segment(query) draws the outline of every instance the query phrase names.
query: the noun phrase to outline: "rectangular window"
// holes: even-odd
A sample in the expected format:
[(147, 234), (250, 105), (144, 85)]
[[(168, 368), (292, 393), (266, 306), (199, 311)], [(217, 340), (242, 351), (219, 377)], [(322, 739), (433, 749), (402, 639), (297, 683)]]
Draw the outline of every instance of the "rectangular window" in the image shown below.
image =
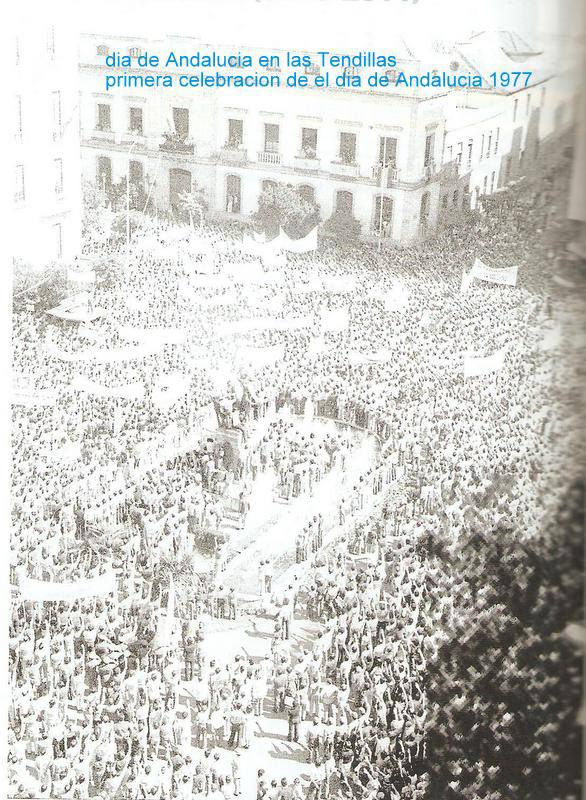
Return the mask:
[(54, 60), (55, 56), (55, 26), (51, 25), (47, 32), (47, 49), (48, 55), (51, 60)]
[(484, 156), (484, 149), (485, 139), (485, 135), (483, 132), (482, 136), (480, 152), (480, 160), (482, 160)]
[(15, 104), (16, 126), (16, 139), (19, 143), (22, 139), (22, 95), (15, 95)]
[(442, 207), (443, 209), (447, 209), (448, 203), (448, 196), (446, 195), (445, 194), (442, 198)]
[(468, 146), (467, 167), (471, 168), (472, 164), (473, 152), (473, 141), (471, 138), (468, 142)]
[(490, 193), (492, 194), (494, 192), (495, 186), (496, 177), (496, 173), (493, 171), (491, 175)]
[(500, 128), (501, 127), (497, 128), (495, 140), (494, 152), (495, 156), (498, 152), (499, 146)]
[(448, 146), (448, 161), (451, 162), (453, 161), (453, 146), (449, 145), (451, 146)]
[(317, 141), (318, 133), (317, 129), (303, 127), (301, 131), (301, 149), (302, 153), (305, 158), (314, 159), (317, 153)]
[(62, 132), (62, 113), (61, 92), (57, 90), (52, 92), (52, 113), (53, 133), (53, 137), (56, 138), (60, 137)]
[(459, 193), (457, 189), (455, 191), (454, 189), (452, 200), (453, 206), (455, 207), (458, 205)]
[(272, 123), (265, 123), (264, 128), (264, 140), (265, 152), (277, 153), (279, 150), (279, 125)]
[(513, 122), (515, 123), (517, 118), (518, 100), (519, 99), (515, 99), (513, 105)]
[(397, 139), (393, 137), (385, 137), (381, 136), (379, 139), (379, 162), (384, 168), (389, 166), (393, 168), (396, 166), (397, 150)]
[(97, 164), (96, 179), (98, 187), (104, 191), (106, 191), (110, 189), (112, 182), (112, 173), (111, 158), (104, 156), (99, 156), (97, 160)]
[(312, 75), (319, 75), (320, 73), (320, 67), (316, 64), (312, 62), (308, 65), (305, 66), (304, 69), (305, 74)]
[(63, 241), (62, 224), (60, 223), (53, 224), (54, 246), (55, 259), (61, 259), (63, 256)]
[(143, 109), (140, 107), (131, 107), (129, 110), (129, 128), (131, 132), (142, 137), (143, 133)]
[(228, 119), (228, 147), (238, 148), (242, 146), (243, 142), (243, 121), (239, 119)]
[(527, 93), (526, 104), (526, 116), (529, 116), (531, 107), (531, 95)]
[(486, 176), (484, 176), (483, 183), (483, 194), (486, 195), (487, 191), (487, 187), (488, 177)]
[(340, 138), (339, 157), (343, 164), (355, 164), (356, 148), (356, 134), (348, 132), (340, 132)]
[(25, 189), (24, 168), (25, 167), (21, 164), (16, 165), (15, 186), (15, 201), (19, 202), (24, 201), (25, 197)]
[(134, 160), (130, 160), (129, 165), (129, 180), (131, 184), (137, 185), (141, 185), (143, 181), (144, 173), (143, 166), (142, 162)]
[(434, 150), (435, 134), (431, 133), (426, 136), (425, 144), (424, 161), (424, 166), (427, 167), (431, 166), (433, 162)]
[(62, 158), (55, 158), (54, 161), (55, 189), (56, 196), (61, 196), (63, 193), (63, 162)]
[(486, 154), (487, 158), (490, 157), (491, 153), (492, 141), (492, 132), (488, 135), (487, 152)]
[(97, 104), (97, 120), (96, 129), (99, 131), (111, 131), (111, 108), (109, 104)]
[(184, 140), (189, 137), (189, 109), (174, 107), (172, 111), (174, 128), (175, 132), (180, 139)]
[(129, 48), (128, 53), (131, 58), (137, 58), (141, 55), (142, 51), (141, 48), (137, 47), (133, 47)]
[(463, 144), (464, 143), (460, 142), (458, 144), (458, 148), (457, 152), (456, 159), (458, 166), (459, 167), (460, 167), (462, 163), (463, 151)]

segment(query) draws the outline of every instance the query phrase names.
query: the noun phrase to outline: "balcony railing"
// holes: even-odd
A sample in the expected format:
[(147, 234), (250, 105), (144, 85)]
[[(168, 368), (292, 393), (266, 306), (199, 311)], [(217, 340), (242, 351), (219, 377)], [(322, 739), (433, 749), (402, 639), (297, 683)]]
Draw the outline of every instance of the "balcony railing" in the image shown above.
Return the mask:
[(175, 154), (194, 154), (195, 150), (194, 143), (187, 138), (174, 134), (172, 135), (166, 135), (163, 142), (159, 146), (160, 151)]
[(380, 164), (378, 164), (372, 167), (371, 173), (373, 181), (379, 185), (382, 183), (384, 188), (389, 188), (399, 180), (399, 172), (397, 168), (391, 165), (384, 167)]
[(271, 152), (266, 150), (258, 152), (257, 157), (258, 162), (264, 164), (273, 165), (273, 166), (281, 164), (281, 154), (277, 152)]
[(248, 161), (247, 150), (243, 148), (230, 146), (225, 145), (218, 153), (217, 156), (221, 163), (230, 164), (243, 164)]
[(310, 170), (314, 171), (319, 170), (321, 161), (315, 157), (309, 157), (302, 153), (295, 156), (294, 161), (294, 165), (296, 169)]
[(344, 161), (332, 161), (330, 164), (330, 173), (355, 178), (359, 176), (359, 166), (357, 163)]

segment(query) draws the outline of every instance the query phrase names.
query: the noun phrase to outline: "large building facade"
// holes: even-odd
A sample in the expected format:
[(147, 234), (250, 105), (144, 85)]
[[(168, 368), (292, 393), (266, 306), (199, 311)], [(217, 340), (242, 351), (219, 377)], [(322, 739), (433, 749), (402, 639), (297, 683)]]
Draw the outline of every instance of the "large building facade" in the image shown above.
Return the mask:
[(64, 260), (70, 261), (80, 253), (81, 203), (78, 73), (78, 39), (68, 27), (38, 20), (36, 24), (22, 24), (13, 39), (14, 51), (13, 108), (12, 113), (13, 131), (14, 193), (8, 229), (13, 241), (12, 250), (14, 258), (34, 267)]
[[(84, 177), (104, 187), (127, 179), (147, 189), (159, 210), (179, 209), (181, 195), (197, 186), (205, 192), (212, 217), (243, 219), (256, 210), (260, 193), (273, 182), (294, 185), (317, 203), (323, 221), (337, 210), (350, 211), (360, 222), (363, 237), (404, 244), (428, 235), (457, 208), (473, 207), (486, 195), (520, 174), (534, 161), (527, 153), (528, 143), (544, 138), (543, 119), (552, 77), (542, 71), (535, 72), (529, 86), (519, 91), (462, 90), (402, 87), (373, 88), (173, 89), (142, 88), (105, 90), (105, 73), (147, 74), (149, 69), (107, 70), (104, 61), (106, 54), (132, 56), (175, 53), (212, 52), (212, 47), (193, 38), (173, 37), (158, 41), (134, 38), (89, 35), (82, 38), (80, 63), (82, 160)], [(434, 68), (457, 69), (465, 63), (467, 69), (485, 75), (484, 63), (476, 64), (472, 56), (483, 51), (484, 42), (447, 49), (436, 57)], [(395, 68), (387, 73), (391, 82), (400, 71), (418, 75), (429, 67), (405, 47)], [(311, 54), (312, 63), (305, 71), (314, 76), (321, 68), (316, 54)], [(286, 68), (277, 69), (284, 83)]]

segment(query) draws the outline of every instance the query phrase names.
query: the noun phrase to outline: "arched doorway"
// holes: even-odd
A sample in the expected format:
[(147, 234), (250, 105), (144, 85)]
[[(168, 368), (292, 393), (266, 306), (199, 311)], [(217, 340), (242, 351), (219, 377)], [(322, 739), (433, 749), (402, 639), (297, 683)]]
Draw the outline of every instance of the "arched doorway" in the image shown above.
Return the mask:
[(373, 227), (377, 234), (390, 237), (392, 229), (393, 205), (393, 201), (391, 197), (378, 194), (375, 198)]
[(185, 193), (191, 193), (191, 187), (192, 177), (190, 171), (177, 168), (169, 169), (169, 201), (171, 209), (175, 213), (182, 213), (180, 196)]
[(239, 176), (235, 175), (226, 175), (225, 211), (229, 213), (241, 213), (241, 180)]
[(301, 185), (298, 187), (298, 191), (305, 201), (314, 205), (315, 205), (315, 188), (310, 185)]
[(353, 210), (353, 196), (351, 192), (347, 191), (338, 191), (336, 194), (335, 210), (339, 213), (347, 215), (351, 215)]

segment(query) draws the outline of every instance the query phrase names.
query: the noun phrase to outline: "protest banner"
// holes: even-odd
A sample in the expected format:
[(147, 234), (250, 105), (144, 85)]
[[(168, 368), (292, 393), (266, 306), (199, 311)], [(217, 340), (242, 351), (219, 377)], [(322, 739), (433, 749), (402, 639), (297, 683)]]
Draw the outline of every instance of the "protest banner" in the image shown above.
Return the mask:
[(468, 354), (464, 355), (464, 379), (472, 377), (487, 375), (491, 373), (499, 370), (503, 367), (506, 353), (506, 348), (502, 348), (489, 356), (479, 357)]
[(115, 591), (116, 579), (114, 571), (109, 571), (103, 575), (93, 578), (77, 580), (73, 582), (56, 582), (44, 581), (21, 576), (19, 583), (19, 589), (21, 597), (26, 600), (36, 602), (71, 601), (91, 597), (108, 595)]

